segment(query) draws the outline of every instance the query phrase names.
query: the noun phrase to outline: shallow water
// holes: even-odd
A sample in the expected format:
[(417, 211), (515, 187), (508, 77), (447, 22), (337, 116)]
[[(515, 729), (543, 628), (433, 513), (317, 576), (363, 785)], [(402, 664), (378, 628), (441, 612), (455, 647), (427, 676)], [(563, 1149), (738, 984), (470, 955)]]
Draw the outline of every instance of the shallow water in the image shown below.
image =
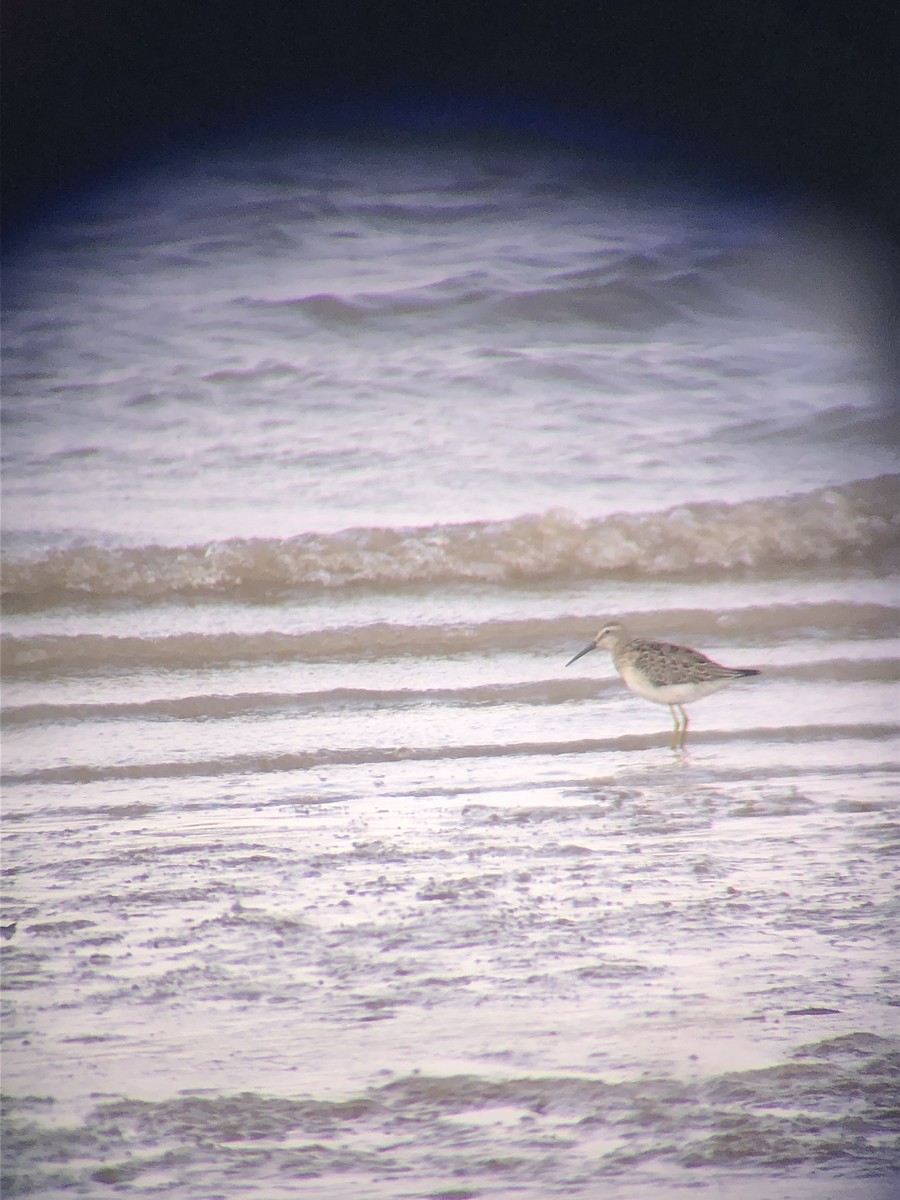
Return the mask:
[[(399, 145), (328, 142), (224, 152), (93, 198), (18, 252), (6, 285), (4, 636), (4, 1195), (412, 1197), (659, 1197), (691, 1189), (712, 1197), (881, 1200), (900, 1187), (898, 914), (897, 453), (868, 348), (805, 277), (811, 252), (774, 213), (545, 148), (413, 139)], [(563, 666), (609, 616), (763, 673), (693, 707), (686, 753), (670, 752), (670, 713), (628, 693), (603, 653)]]

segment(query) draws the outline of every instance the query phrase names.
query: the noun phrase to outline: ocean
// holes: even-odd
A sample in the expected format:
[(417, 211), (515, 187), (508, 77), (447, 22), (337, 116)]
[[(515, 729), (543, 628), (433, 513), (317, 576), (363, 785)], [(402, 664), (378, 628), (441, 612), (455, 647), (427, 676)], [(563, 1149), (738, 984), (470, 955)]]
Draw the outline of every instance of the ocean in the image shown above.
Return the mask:
[[(111, 180), (45, 220), (9, 254), (4, 287), (3, 809), (4, 1196), (415, 1200), (708, 1197), (736, 1200), (886, 1200), (900, 1188), (900, 1060), (898, 439), (882, 362), (866, 331), (876, 299), (857, 260), (781, 201), (526, 137), (367, 132), (225, 143)], [(670, 750), (671, 714), (627, 691), (604, 652), (564, 664), (613, 617), (642, 635), (690, 644), (726, 664), (762, 672), (693, 707), (686, 751)]]

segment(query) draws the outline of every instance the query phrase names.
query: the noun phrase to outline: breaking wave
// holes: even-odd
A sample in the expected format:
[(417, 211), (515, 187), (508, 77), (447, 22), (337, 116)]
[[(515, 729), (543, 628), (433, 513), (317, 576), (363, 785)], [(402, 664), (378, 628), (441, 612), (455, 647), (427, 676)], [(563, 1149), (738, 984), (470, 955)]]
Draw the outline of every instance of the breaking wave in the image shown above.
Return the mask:
[(354, 528), (335, 533), (306, 533), (290, 539), (237, 539), (190, 546), (105, 547), (88, 545), (13, 556), (4, 566), (3, 593), (9, 597), (52, 597), (68, 593), (148, 599), (187, 593), (221, 595), (305, 587), (326, 589), (353, 586), (396, 587), (420, 584), (479, 582), (514, 585), (522, 582), (614, 576), (619, 578), (712, 577), (734, 571), (763, 578), (784, 576), (799, 569), (821, 567), (877, 569), (889, 564), (900, 543), (900, 476), (891, 475), (801, 494), (733, 503), (714, 502), (686, 504), (655, 513), (620, 513), (590, 520), (561, 509), (503, 520), (398, 528)]

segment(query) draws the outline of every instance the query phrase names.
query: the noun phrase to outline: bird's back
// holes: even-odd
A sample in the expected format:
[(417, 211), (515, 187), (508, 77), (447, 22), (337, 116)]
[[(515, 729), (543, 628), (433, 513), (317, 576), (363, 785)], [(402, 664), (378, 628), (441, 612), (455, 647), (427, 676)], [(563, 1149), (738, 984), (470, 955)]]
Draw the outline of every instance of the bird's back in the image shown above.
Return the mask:
[(660, 687), (682, 684), (697, 684), (736, 678), (758, 672), (724, 667), (694, 649), (672, 643), (633, 637), (616, 647), (613, 656), (614, 665), (622, 676), (640, 674), (651, 686)]

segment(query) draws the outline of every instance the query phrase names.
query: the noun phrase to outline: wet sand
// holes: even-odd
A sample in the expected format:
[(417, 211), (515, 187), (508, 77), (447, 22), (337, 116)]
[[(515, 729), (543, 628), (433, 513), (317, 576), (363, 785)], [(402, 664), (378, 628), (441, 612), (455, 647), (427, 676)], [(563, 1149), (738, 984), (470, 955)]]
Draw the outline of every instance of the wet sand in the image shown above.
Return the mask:
[[(20, 1096), (7, 1137), (21, 1149), (14, 1178), (44, 1181), (34, 1194), (53, 1194), (53, 1180), (124, 1182), (141, 1192), (164, 1183), (169, 1195), (280, 1194), (273, 1178), (312, 1196), (546, 1195), (652, 1197), (693, 1185), (739, 1196), (771, 1184), (790, 1197), (885, 1196), (898, 1151), (891, 1132), (900, 1062), (898, 957), (886, 954), (885, 931), (896, 927), (896, 799), (891, 772), (873, 766), (853, 776), (811, 768), (755, 780), (728, 768), (735, 752), (713, 744), (676, 757), (664, 749), (525, 755), (508, 761), (399, 762), (371, 771), (368, 797), (340, 797), (297, 772), (262, 790), (258, 780), (92, 785), (83, 806), (72, 789), (57, 808), (47, 787), (7, 818), (6, 861), (26, 870), (30, 902), (5, 950), (4, 980), (19, 1010), (4, 1055), (5, 1090)], [(53, 1099), (42, 1102), (36, 1080), (52, 1080)]]

